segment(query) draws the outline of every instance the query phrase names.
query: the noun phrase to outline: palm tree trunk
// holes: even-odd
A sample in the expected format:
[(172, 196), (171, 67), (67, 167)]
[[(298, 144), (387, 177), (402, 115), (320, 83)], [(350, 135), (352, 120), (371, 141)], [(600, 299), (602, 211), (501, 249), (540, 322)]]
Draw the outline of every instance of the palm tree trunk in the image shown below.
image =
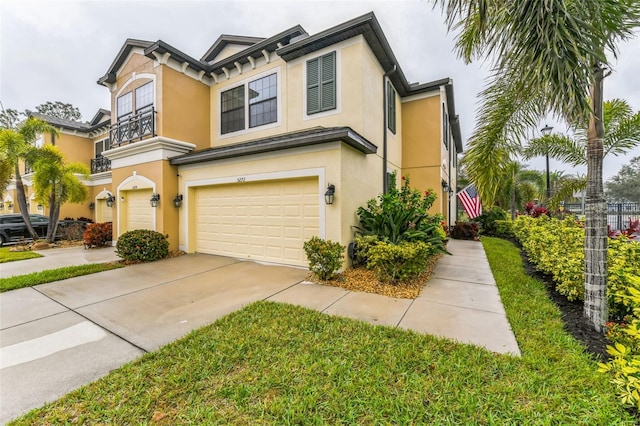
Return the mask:
[(604, 325), (607, 320), (607, 296), (606, 292), (607, 252), (606, 202), (604, 198), (602, 173), (603, 167), (603, 145), (604, 129), (602, 117), (604, 69), (598, 63), (594, 68), (594, 81), (591, 90), (591, 109), (587, 139), (587, 178), (585, 240), (585, 291), (584, 314), (598, 332), (604, 332)]
[(19, 169), (18, 163), (16, 161), (15, 170), (15, 175), (17, 198), (17, 202), (28, 232), (30, 236), (35, 242), (39, 237), (35, 231), (31, 223), (27, 205), (24, 186)]
[(49, 203), (50, 207), (49, 216), (49, 221), (47, 229), (47, 234), (46, 238), (49, 243), (54, 243), (58, 225), (60, 208), (59, 204), (56, 199), (55, 191), (53, 191), (50, 197), (50, 201)]

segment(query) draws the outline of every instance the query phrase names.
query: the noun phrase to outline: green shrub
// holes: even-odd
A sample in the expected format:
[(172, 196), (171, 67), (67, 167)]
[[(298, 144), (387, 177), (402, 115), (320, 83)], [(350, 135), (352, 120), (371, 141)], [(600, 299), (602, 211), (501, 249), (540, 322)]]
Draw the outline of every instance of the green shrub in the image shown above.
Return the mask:
[(475, 222), (456, 222), (456, 223), (451, 232), (451, 236), (455, 239), (470, 240), (478, 240), (479, 236), (479, 225)]
[(355, 239), (355, 255), (354, 264), (359, 265), (367, 265), (369, 254), (370, 249), (376, 245), (379, 241), (378, 236), (368, 235), (358, 236)]
[(640, 276), (629, 276), (631, 286), (624, 291), (620, 292), (615, 296), (624, 299), (626, 304), (632, 308), (632, 314), (631, 321), (609, 336), (615, 345), (607, 347), (607, 351), (613, 358), (607, 363), (599, 363), (599, 371), (610, 374), (612, 383), (616, 386), (617, 392), (623, 404), (640, 409), (640, 289)]
[(84, 243), (87, 248), (95, 246), (98, 247), (110, 244), (112, 240), (112, 222), (106, 222), (104, 223), (91, 223), (87, 225), (84, 231), (83, 236)]
[(495, 232), (496, 236), (503, 237), (514, 237), (513, 225), (513, 221), (509, 219), (505, 220), (495, 220)]
[[(438, 251), (444, 252), (446, 235), (442, 227), (442, 216), (438, 214), (434, 215), (429, 214), (428, 211), (437, 197), (433, 191), (427, 191), (423, 194), (419, 191), (410, 187), (409, 179), (403, 177), (401, 188), (390, 187), (388, 192), (368, 201), (366, 207), (359, 207), (356, 212), (360, 221), (360, 226), (356, 228), (356, 235), (363, 235), (376, 236), (379, 240), (396, 244), (405, 241), (411, 242), (416, 241), (428, 242)], [(391, 176), (391, 182), (395, 181), (395, 172)]]
[(327, 280), (333, 277), (337, 271), (341, 268), (343, 261), (343, 254), (345, 247), (341, 245), (337, 242), (333, 242), (329, 240), (324, 240), (314, 236), (310, 240), (305, 242), (303, 247), (309, 262), (309, 269), (322, 280)]
[(486, 235), (497, 235), (496, 228), (496, 221), (503, 221), (508, 219), (507, 212), (498, 206), (494, 206), (489, 209), (484, 211), (481, 215), (475, 218), (474, 221), (479, 223), (481, 227), (481, 232)]
[(162, 259), (168, 256), (168, 250), (169, 244), (166, 236), (156, 231), (140, 229), (126, 232), (119, 237), (116, 246), (116, 251), (119, 256), (127, 261), (153, 261)]
[(640, 292), (640, 242), (632, 240), (625, 236), (620, 236), (608, 240), (607, 279), (607, 284), (609, 295), (610, 318), (620, 320), (624, 317), (632, 314), (635, 307), (640, 308), (633, 297), (630, 289), (634, 289)]
[(393, 244), (379, 240), (379, 242), (369, 247), (367, 254), (367, 267), (374, 270), (381, 281), (393, 284), (412, 278), (423, 272), (426, 268), (433, 248), (429, 243), (419, 241), (415, 242), (402, 242), (398, 244)]

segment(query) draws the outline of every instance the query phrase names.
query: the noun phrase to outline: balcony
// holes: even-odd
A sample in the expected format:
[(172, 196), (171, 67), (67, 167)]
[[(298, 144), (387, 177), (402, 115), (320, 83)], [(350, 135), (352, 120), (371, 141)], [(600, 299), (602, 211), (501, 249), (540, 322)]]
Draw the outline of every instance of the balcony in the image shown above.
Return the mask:
[(111, 148), (114, 148), (141, 140), (147, 137), (152, 137), (156, 136), (155, 119), (156, 112), (154, 108), (150, 108), (119, 120), (117, 123), (110, 126), (110, 134)]
[(112, 170), (111, 169), (111, 162), (108, 158), (102, 157), (99, 158), (91, 159), (91, 172), (92, 174), (104, 172)]

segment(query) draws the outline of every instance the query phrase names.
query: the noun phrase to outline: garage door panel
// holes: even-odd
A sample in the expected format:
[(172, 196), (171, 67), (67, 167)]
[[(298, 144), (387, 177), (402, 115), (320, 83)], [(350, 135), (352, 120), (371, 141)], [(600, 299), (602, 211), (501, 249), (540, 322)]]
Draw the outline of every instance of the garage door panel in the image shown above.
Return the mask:
[(319, 233), (318, 179), (310, 178), (268, 181), (222, 185), (198, 188), (195, 192), (196, 208), (195, 219), (196, 251), (217, 254), (298, 265), (306, 265), (306, 258), (302, 247), (305, 240)]
[(150, 205), (149, 201), (152, 194), (152, 190), (137, 190), (133, 191), (127, 191), (125, 195), (127, 216), (127, 230), (142, 229), (153, 229), (153, 209)]

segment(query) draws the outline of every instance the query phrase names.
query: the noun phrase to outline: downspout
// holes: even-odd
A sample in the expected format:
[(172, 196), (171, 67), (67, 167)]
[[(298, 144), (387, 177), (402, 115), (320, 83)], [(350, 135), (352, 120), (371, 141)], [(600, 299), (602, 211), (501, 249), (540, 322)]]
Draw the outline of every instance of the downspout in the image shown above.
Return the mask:
[(383, 193), (386, 194), (388, 190), (387, 171), (387, 127), (388, 123), (387, 110), (387, 97), (386, 82), (387, 78), (397, 70), (397, 66), (394, 64), (392, 69), (387, 72), (383, 75), (383, 80), (382, 84), (383, 92), (383, 173)]

